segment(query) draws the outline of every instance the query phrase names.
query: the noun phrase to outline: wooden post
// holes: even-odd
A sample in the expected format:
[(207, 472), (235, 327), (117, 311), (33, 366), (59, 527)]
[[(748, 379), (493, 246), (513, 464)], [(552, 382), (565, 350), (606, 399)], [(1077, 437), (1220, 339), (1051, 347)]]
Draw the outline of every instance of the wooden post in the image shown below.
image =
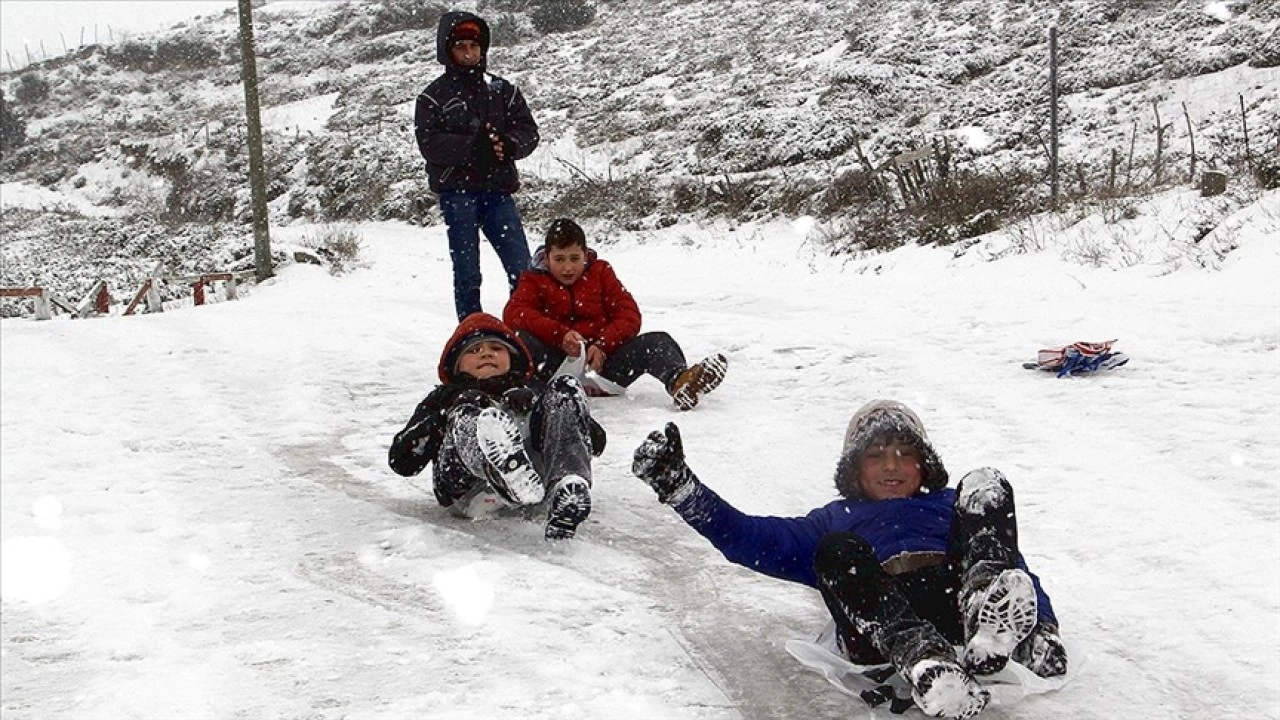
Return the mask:
[(1246, 163), (1247, 168), (1252, 172), (1253, 167), (1248, 132), (1246, 107), (1244, 101), (1243, 94), (1239, 94), (1239, 101), (1241, 110), (1243, 131), (1244, 135), (1244, 143)]
[(121, 315), (128, 316), (133, 314), (149, 293), (154, 280), (148, 277)]
[(1133, 188), (1131, 182), (1133, 163), (1134, 152), (1136, 144), (1137, 124), (1136, 118), (1133, 122), (1130, 147), (1128, 156), (1126, 174), (1126, 190)]
[(245, 97), (250, 169), (249, 173), (255, 244), (255, 268), (258, 281), (264, 281), (273, 275), (269, 236), (269, 226), (265, 185), (265, 173), (258, 91), (258, 82), (252, 21), (252, 0), (238, 0), (240, 23), (240, 45), (242, 65), (242, 78)]
[(105, 280), (99, 280), (75, 308), (74, 317), (83, 318), (94, 312), (101, 314), (109, 313), (110, 298)]
[(1114, 148), (1112, 148), (1110, 158), (1108, 178), (1108, 193), (1114, 195), (1115, 191), (1116, 170), (1118, 165), (1118, 151)]
[(101, 282), (94, 300), (95, 312), (105, 315), (110, 313), (110, 297), (105, 280)]
[(41, 288), (39, 294), (34, 297), (34, 319), (39, 320), (47, 320), (52, 318), (51, 306), (48, 294), (46, 290)]
[(193, 282), (191, 286), (193, 291), (193, 303), (196, 307), (205, 304), (205, 299), (204, 278), (202, 277)]
[(21, 288), (13, 287), (0, 288), (0, 297), (11, 298), (33, 298), (35, 305), (34, 317), (38, 320), (45, 320), (51, 318), (49, 295), (47, 290), (40, 287)]
[(153, 278), (148, 281), (148, 289), (145, 300), (148, 313), (159, 313), (164, 311), (163, 302), (158, 290), (157, 284)]
[(1058, 150), (1059, 146), (1058, 127), (1058, 74), (1057, 59), (1058, 29), (1055, 25), (1049, 28), (1049, 36), (1050, 72), (1049, 76), (1050, 94), (1050, 168), (1051, 194), (1051, 209), (1056, 211), (1058, 207), (1059, 193), (1058, 168)]
[(1153, 177), (1155, 186), (1159, 186), (1162, 180), (1162, 158), (1164, 146), (1164, 128), (1159, 113), (1158, 106), (1158, 102), (1153, 100), (1152, 102), (1155, 119), (1156, 135), (1156, 153), (1154, 161)]
[(1196, 171), (1197, 156), (1195, 147), (1193, 127), (1185, 101), (1181, 103), (1183, 111), (1190, 143), (1190, 162), (1189, 181), (1194, 182)]

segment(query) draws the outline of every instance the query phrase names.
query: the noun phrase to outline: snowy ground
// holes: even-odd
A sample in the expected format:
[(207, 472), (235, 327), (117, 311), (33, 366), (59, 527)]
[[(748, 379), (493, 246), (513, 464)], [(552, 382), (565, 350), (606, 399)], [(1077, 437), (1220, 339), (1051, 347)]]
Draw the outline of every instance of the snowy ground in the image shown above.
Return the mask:
[[(626, 397), (592, 401), (611, 438), (596, 467), (596, 511), (574, 542), (549, 547), (538, 525), (513, 518), (471, 523), (448, 517), (433, 504), (426, 476), (407, 482), (385, 468), (386, 445), (434, 380), (439, 347), (453, 326), (449, 268), (442, 229), (362, 226), (369, 267), (343, 278), (296, 266), (235, 302), (132, 318), (3, 322), (0, 500), (3, 557), (0, 708), (6, 720), (177, 718), (862, 718), (872, 712), (800, 667), (782, 648), (785, 640), (815, 636), (826, 618), (816, 592), (731, 567), (629, 473), (630, 453), (648, 431), (678, 420), (694, 470), (712, 487), (750, 513), (800, 514), (835, 497), (831, 479), (842, 429), (853, 410), (871, 397), (897, 397), (919, 410), (953, 478), (980, 464), (1003, 467), (1017, 487), (1024, 552), (1054, 599), (1066, 637), (1088, 660), (1074, 684), (982, 717), (1047, 719), (1280, 718), (1280, 285), (1280, 192), (1233, 219), (1235, 250), (1216, 272), (1156, 262), (1099, 270), (1059, 259), (1074, 237), (1048, 237), (1046, 251), (985, 261), (1000, 250), (917, 248), (844, 264), (812, 253), (804, 224), (674, 229), (618, 238), (602, 249), (645, 309), (645, 328), (670, 330), (693, 358), (723, 349), (732, 361), (726, 383), (692, 413), (677, 414), (656, 382), (642, 379)], [(1065, 380), (1019, 367), (1042, 346), (1112, 338), (1133, 360), (1110, 374)], [(486, 307), (499, 312), (504, 294), (495, 258), (486, 248)], [(274, 230), (282, 243), (307, 228)]]

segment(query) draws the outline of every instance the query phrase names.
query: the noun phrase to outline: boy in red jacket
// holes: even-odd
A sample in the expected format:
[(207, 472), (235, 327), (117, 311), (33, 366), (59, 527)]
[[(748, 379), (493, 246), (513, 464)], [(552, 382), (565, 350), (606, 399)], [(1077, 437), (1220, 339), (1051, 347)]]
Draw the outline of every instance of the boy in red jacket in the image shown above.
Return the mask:
[(609, 263), (598, 258), (596, 252), (587, 248), (584, 231), (575, 221), (561, 218), (554, 221), (548, 229), (545, 245), (536, 252), (530, 270), (524, 272), (504, 311), (504, 321), (516, 331), (529, 348), (543, 378), (553, 373), (567, 357), (577, 358), (585, 351), (586, 366), (607, 380), (626, 388), (645, 373), (661, 381), (680, 410), (690, 410), (722, 381), (727, 370), (727, 359), (719, 352), (689, 366), (679, 345), (665, 332), (640, 333), (642, 315), (634, 299), (618, 279)]

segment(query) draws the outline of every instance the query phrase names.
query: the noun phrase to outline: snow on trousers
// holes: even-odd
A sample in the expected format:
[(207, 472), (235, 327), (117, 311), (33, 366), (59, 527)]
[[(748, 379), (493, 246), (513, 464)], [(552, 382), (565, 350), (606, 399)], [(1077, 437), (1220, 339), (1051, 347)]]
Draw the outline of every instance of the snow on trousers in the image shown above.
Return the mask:
[(819, 589), (838, 629), (841, 643), (851, 661), (861, 664), (881, 664), (887, 661), (904, 674), (919, 660), (930, 658), (956, 658), (953, 646), (966, 643), (961, 610), (971, 595), (984, 589), (1001, 571), (1014, 566), (1017, 555), (1017, 537), (1012, 488), (1000, 473), (982, 475), (982, 479), (997, 483), (998, 490), (974, 501), (974, 494), (965, 492), (964, 481), (958, 489), (947, 563), (892, 575), (884, 570), (869, 544), (855, 533), (830, 533), (821, 540), (814, 558)]
[(521, 273), (529, 268), (530, 256), (526, 237), (517, 207), (511, 195), (498, 192), (477, 192), (447, 191), (440, 193), (439, 203), (446, 225), (454, 277), (455, 309), (460, 322), (473, 313), (481, 311), (481, 273), (479, 237), (481, 230), (498, 255), (508, 280), (509, 290), (514, 291)]
[[(669, 388), (676, 377), (687, 368), (686, 358), (678, 344), (668, 333), (659, 331), (640, 334), (621, 345), (617, 351), (607, 357), (599, 375), (623, 387), (629, 387), (642, 375), (647, 373), (662, 382), (664, 387)], [(549, 346), (527, 331), (517, 331), (533, 356), (539, 377), (547, 378), (556, 371), (567, 357), (561, 348)]]
[[(530, 437), (526, 445), (531, 460), (548, 488), (567, 474), (576, 474), (591, 482), (589, 416), (585, 395), (575, 379), (561, 376), (550, 384), (539, 398), (530, 416)], [(470, 493), (478, 483), (487, 482), (493, 470), (485, 458), (476, 437), (476, 418), (488, 403), (462, 403), (450, 411), (442, 445), (433, 469), (433, 485), (437, 500), (443, 506), (448, 507)]]

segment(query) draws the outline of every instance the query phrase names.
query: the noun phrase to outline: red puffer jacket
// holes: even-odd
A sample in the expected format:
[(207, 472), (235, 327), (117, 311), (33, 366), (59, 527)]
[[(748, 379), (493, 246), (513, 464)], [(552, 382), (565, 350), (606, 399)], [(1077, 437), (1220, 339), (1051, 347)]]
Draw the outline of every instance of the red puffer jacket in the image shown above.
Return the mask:
[(515, 330), (528, 332), (549, 346), (559, 348), (568, 331), (575, 330), (607, 355), (611, 355), (623, 344), (638, 335), (641, 325), (641, 313), (633, 297), (618, 279), (609, 263), (598, 258), (595, 250), (588, 250), (586, 267), (582, 275), (572, 286), (563, 286), (546, 270), (545, 249), (540, 249), (534, 257), (531, 269), (523, 273), (504, 310), (503, 317), (506, 324)]

